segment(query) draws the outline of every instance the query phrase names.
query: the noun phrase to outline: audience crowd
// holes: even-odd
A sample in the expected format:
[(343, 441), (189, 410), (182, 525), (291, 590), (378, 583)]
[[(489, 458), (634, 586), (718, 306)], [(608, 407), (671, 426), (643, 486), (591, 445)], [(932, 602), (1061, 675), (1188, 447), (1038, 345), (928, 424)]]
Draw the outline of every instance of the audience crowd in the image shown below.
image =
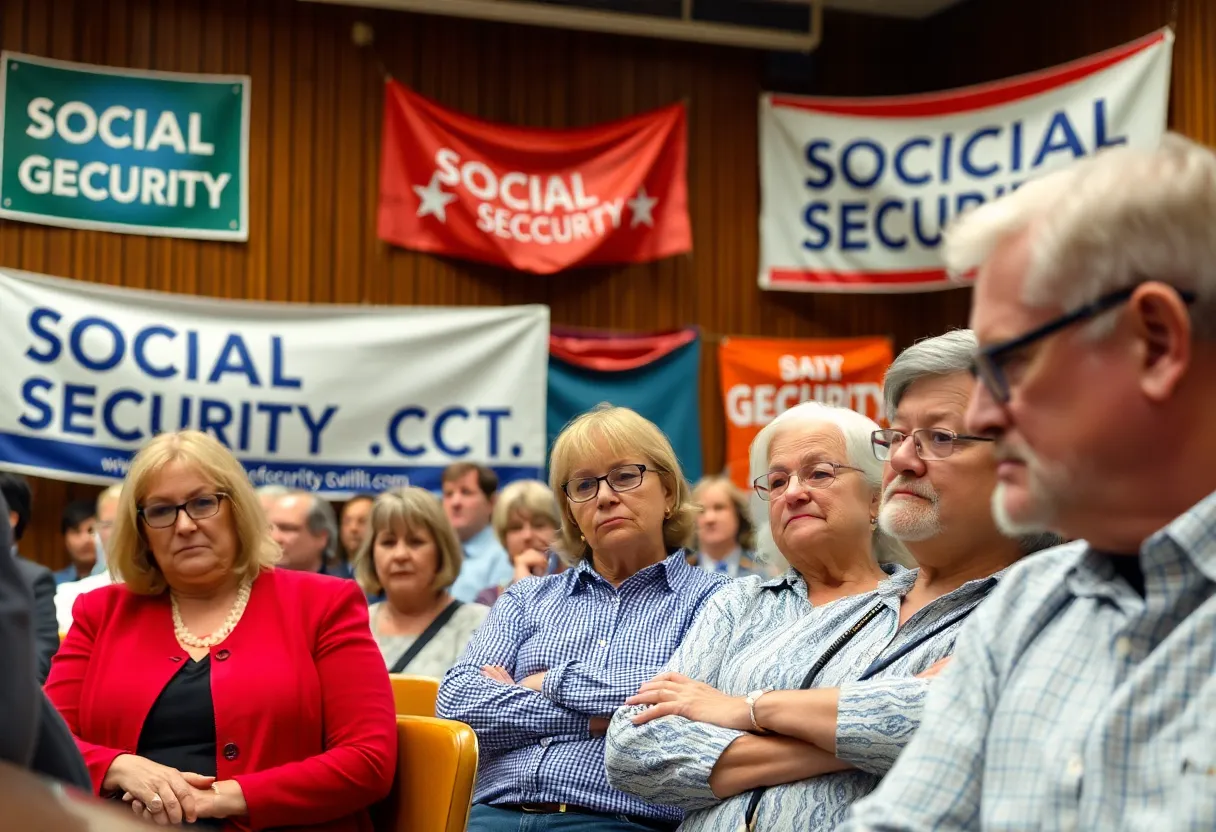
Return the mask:
[(390, 792), (398, 760), (392, 673), (437, 679), (436, 716), (467, 723), (478, 736), (479, 762), (468, 826), (471, 832), (683, 830), (1216, 830), (1216, 430), (1216, 154), (1172, 134), (1154, 151), (1112, 148), (965, 213), (947, 230), (944, 251), (951, 271), (974, 279), (970, 327), (924, 339), (901, 352), (886, 373), (884, 425), (847, 409), (809, 401), (778, 414), (750, 446), (750, 494), (720, 475), (689, 484), (667, 436), (635, 411), (605, 404), (571, 421), (551, 446), (548, 481), (500, 482), (491, 468), (463, 461), (443, 471), (441, 495), (415, 487), (353, 496), (337, 508), (313, 493), (251, 485), (239, 461), (210, 434), (161, 433), (140, 450), (123, 482), (59, 512), (67, 566), (56, 573), (21, 556), (21, 542), (39, 505), (24, 477), (0, 472), (0, 707), (13, 728), (0, 732), (0, 756), (116, 804), (151, 823), (230, 829), (371, 830), (374, 806)]

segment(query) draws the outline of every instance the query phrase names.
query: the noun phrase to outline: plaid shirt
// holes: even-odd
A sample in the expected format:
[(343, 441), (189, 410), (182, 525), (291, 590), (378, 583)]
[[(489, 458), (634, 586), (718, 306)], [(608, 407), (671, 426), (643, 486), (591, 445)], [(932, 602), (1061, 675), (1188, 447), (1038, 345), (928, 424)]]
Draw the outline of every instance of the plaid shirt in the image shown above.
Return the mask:
[[(705, 601), (729, 579), (688, 565), (681, 550), (614, 587), (585, 562), (564, 573), (517, 582), (500, 597), (459, 662), (446, 674), (439, 692), (437, 715), (468, 723), (477, 732), (481, 754), (474, 801), (478, 803), (565, 803), (600, 811), (674, 821), (682, 817), (678, 809), (654, 806), (609, 787), (604, 768), (604, 738), (589, 736), (589, 718), (610, 715), (645, 682), (661, 671)], [(480, 673), (485, 665), (502, 665), (516, 681), (544, 670), (543, 692), (492, 681)]]
[[(900, 626), (901, 599), (913, 586), (917, 572), (890, 564), (891, 576), (875, 590), (816, 607), (809, 602), (807, 584), (795, 569), (767, 582), (754, 577), (735, 581), (709, 602), (666, 668), (704, 682), (733, 697), (761, 688), (797, 689), (808, 671), (829, 645), (877, 603), (883, 610), (826, 664), (816, 680), (820, 687), (841, 687), (837, 733), (838, 755), (861, 770), (839, 772), (767, 789), (757, 810), (757, 830), (830, 830), (842, 821), (851, 804), (871, 791), (916, 727), (927, 680), (907, 678), (951, 653), (960, 617), (984, 601), (993, 580), (975, 580), (931, 602)], [(708, 785), (712, 770), (727, 747), (744, 732), (669, 715), (636, 727), (630, 720), (646, 706), (630, 706), (617, 711), (608, 734), (607, 763), (611, 783), (635, 795), (688, 811), (680, 832), (736, 832), (743, 827), (750, 790), (721, 801)], [(876, 659), (900, 654), (908, 646), (912, 648), (879, 672), (872, 681), (854, 682)]]
[(1139, 553), (1147, 592), (1142, 599), (1114, 571), (1107, 557), (1078, 542), (1036, 556), (1013, 568), (961, 633), (954, 660), (930, 689), (922, 726), (877, 792), (857, 805), (847, 830), (1165, 830), (1187, 832), (1216, 828), (1216, 513), (1215, 492), (1145, 541)]

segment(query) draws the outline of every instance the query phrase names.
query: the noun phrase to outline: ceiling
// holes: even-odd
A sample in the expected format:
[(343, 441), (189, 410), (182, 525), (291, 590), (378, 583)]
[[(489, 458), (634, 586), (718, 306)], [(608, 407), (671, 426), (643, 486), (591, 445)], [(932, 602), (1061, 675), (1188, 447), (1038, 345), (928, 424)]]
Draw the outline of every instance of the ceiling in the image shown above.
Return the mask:
[(962, 0), (824, 0), (826, 7), (850, 12), (909, 18), (925, 18), (956, 4)]

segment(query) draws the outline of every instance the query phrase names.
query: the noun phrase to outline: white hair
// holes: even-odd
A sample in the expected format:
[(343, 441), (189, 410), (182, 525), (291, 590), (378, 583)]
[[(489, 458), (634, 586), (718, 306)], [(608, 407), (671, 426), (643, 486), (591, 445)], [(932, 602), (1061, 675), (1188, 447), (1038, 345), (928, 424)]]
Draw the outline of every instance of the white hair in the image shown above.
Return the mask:
[(926, 377), (940, 377), (970, 371), (978, 346), (977, 338), (970, 329), (957, 329), (941, 335), (924, 339), (902, 351), (889, 367), (884, 378), (883, 389), (887, 419), (893, 418), (899, 403), (909, 388), (915, 383)]
[(99, 494), (96, 501), (96, 509), (98, 510), (104, 505), (111, 502), (116, 502), (120, 497), (123, 484), (119, 483), (118, 484), (110, 485)]
[[(810, 401), (795, 406), (778, 415), (757, 434), (750, 447), (750, 477), (753, 481), (769, 472), (771, 443), (780, 435), (799, 428), (827, 422), (838, 428), (843, 436), (846, 454), (845, 464), (858, 468), (873, 493), (881, 494), (884, 463), (878, 460), (873, 452), (871, 434), (881, 426), (861, 413), (846, 408)], [(769, 524), (766, 504), (753, 493), (752, 514), (757, 526), (757, 555), (761, 561), (780, 563), (784, 560), (778, 549)], [(872, 550), (878, 562), (909, 563), (909, 557), (903, 546), (879, 527), (873, 533)]]
[(326, 561), (333, 561), (338, 555), (338, 528), (336, 516), (333, 508), (329, 502), (312, 492), (301, 490), (289, 490), (286, 496), (297, 497), (308, 502), (308, 509), (306, 517), (306, 526), (312, 535), (326, 534), (327, 539), (323, 554)]
[(1197, 336), (1216, 339), (1216, 155), (1208, 148), (1170, 132), (1154, 150), (1114, 147), (1027, 183), (1011, 193), (963, 214), (946, 230), (943, 252), (947, 268), (956, 277), (974, 272), (1006, 239), (1029, 232), (1030, 261), (1023, 288), (1023, 302), (1038, 307), (1057, 305), (1072, 310), (1109, 293), (1153, 279), (1198, 296), (1190, 317)]
[(276, 498), (285, 496), (292, 493), (292, 489), (282, 485), (276, 484), (269, 484), (256, 489), (255, 493), (260, 498)]

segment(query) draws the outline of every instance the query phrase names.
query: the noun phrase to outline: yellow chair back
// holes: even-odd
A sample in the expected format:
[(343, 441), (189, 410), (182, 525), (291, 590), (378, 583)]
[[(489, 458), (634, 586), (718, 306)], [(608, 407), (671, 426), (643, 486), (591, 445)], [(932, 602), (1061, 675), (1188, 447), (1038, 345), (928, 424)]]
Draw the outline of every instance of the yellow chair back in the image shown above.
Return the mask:
[(478, 743), (473, 731), (467, 724), (432, 717), (397, 716), (398, 764), (393, 789), (388, 798), (374, 809), (377, 832), (464, 832), (467, 826), (478, 762)]
[(436, 707), (439, 680), (434, 678), (404, 674), (389, 674), (395, 702), (396, 714), (400, 716), (418, 716), (435, 717)]

